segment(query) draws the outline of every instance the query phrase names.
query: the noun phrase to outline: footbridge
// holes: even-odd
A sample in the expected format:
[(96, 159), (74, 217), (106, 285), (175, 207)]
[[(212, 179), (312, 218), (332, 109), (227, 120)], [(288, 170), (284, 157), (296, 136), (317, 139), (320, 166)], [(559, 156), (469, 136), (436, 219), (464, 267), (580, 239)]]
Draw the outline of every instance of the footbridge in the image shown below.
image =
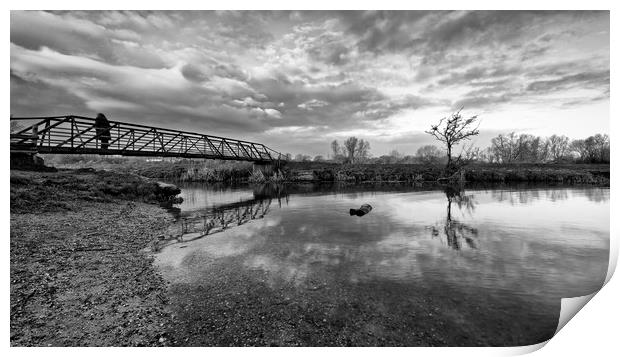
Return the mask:
[(283, 155), (262, 144), (253, 142), (204, 134), (115, 121), (109, 121), (103, 130), (94, 118), (72, 115), (65, 116), (41, 117), (11, 117), (12, 131), (10, 139), (10, 152), (54, 154), (86, 154), (165, 157), (194, 158), (247, 161), (268, 165), (286, 160)]

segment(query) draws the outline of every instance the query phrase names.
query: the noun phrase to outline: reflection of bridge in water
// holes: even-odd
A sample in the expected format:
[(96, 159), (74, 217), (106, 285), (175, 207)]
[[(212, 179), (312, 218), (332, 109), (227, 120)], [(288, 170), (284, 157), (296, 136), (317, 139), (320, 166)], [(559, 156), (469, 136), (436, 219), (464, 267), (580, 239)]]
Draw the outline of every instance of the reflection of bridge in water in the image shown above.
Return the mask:
[[(242, 225), (254, 220), (262, 219), (267, 215), (275, 200), (280, 208), (283, 200), (288, 205), (288, 195), (285, 191), (282, 186), (270, 184), (254, 187), (254, 198), (212, 207), (208, 209), (190, 212), (185, 215), (180, 215), (175, 223), (168, 228), (167, 237), (169, 243), (163, 245), (168, 245), (200, 239), (208, 235), (223, 231), (229, 228)], [(164, 246), (158, 246), (159, 250)]]

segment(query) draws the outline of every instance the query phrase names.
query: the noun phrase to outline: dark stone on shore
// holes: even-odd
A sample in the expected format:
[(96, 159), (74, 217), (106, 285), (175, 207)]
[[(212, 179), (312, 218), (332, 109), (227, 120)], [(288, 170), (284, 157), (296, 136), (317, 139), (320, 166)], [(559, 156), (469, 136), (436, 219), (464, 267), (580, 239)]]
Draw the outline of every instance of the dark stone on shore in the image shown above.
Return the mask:
[(14, 152), (10, 152), (10, 169), (13, 170), (42, 171), (40, 172), (54, 172), (58, 170), (52, 167), (45, 166), (43, 158), (42, 158), (34, 153)]
[(161, 182), (155, 182), (156, 187), (154, 192), (157, 199), (165, 204), (181, 203), (183, 201), (182, 198), (176, 196), (181, 193), (181, 189), (174, 185)]

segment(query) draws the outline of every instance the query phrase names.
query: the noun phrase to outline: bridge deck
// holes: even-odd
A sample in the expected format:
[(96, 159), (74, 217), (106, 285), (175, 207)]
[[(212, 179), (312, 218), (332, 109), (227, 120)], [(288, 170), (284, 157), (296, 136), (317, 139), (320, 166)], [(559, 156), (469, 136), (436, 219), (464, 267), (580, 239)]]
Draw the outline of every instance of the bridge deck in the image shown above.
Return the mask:
[(262, 144), (246, 141), (191, 132), (167, 129), (113, 121), (109, 121), (109, 137), (96, 127), (94, 118), (69, 115), (70, 116), (10, 118), (24, 127), (11, 134), (10, 146), (12, 152), (28, 152), (74, 154), (89, 154), (135, 156), (147, 156), (197, 158), (262, 162), (271, 162), (285, 159), (282, 155)]

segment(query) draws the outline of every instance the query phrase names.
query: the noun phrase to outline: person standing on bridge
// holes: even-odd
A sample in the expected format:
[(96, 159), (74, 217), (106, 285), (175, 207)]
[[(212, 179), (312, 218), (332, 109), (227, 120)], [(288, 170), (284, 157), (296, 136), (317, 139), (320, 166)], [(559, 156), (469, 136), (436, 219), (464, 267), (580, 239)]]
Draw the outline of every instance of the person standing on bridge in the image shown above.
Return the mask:
[(101, 144), (101, 149), (105, 150), (108, 149), (109, 143), (110, 138), (111, 140), (110, 128), (110, 124), (108, 120), (104, 114), (98, 113), (96, 118), (95, 123), (96, 134)]

